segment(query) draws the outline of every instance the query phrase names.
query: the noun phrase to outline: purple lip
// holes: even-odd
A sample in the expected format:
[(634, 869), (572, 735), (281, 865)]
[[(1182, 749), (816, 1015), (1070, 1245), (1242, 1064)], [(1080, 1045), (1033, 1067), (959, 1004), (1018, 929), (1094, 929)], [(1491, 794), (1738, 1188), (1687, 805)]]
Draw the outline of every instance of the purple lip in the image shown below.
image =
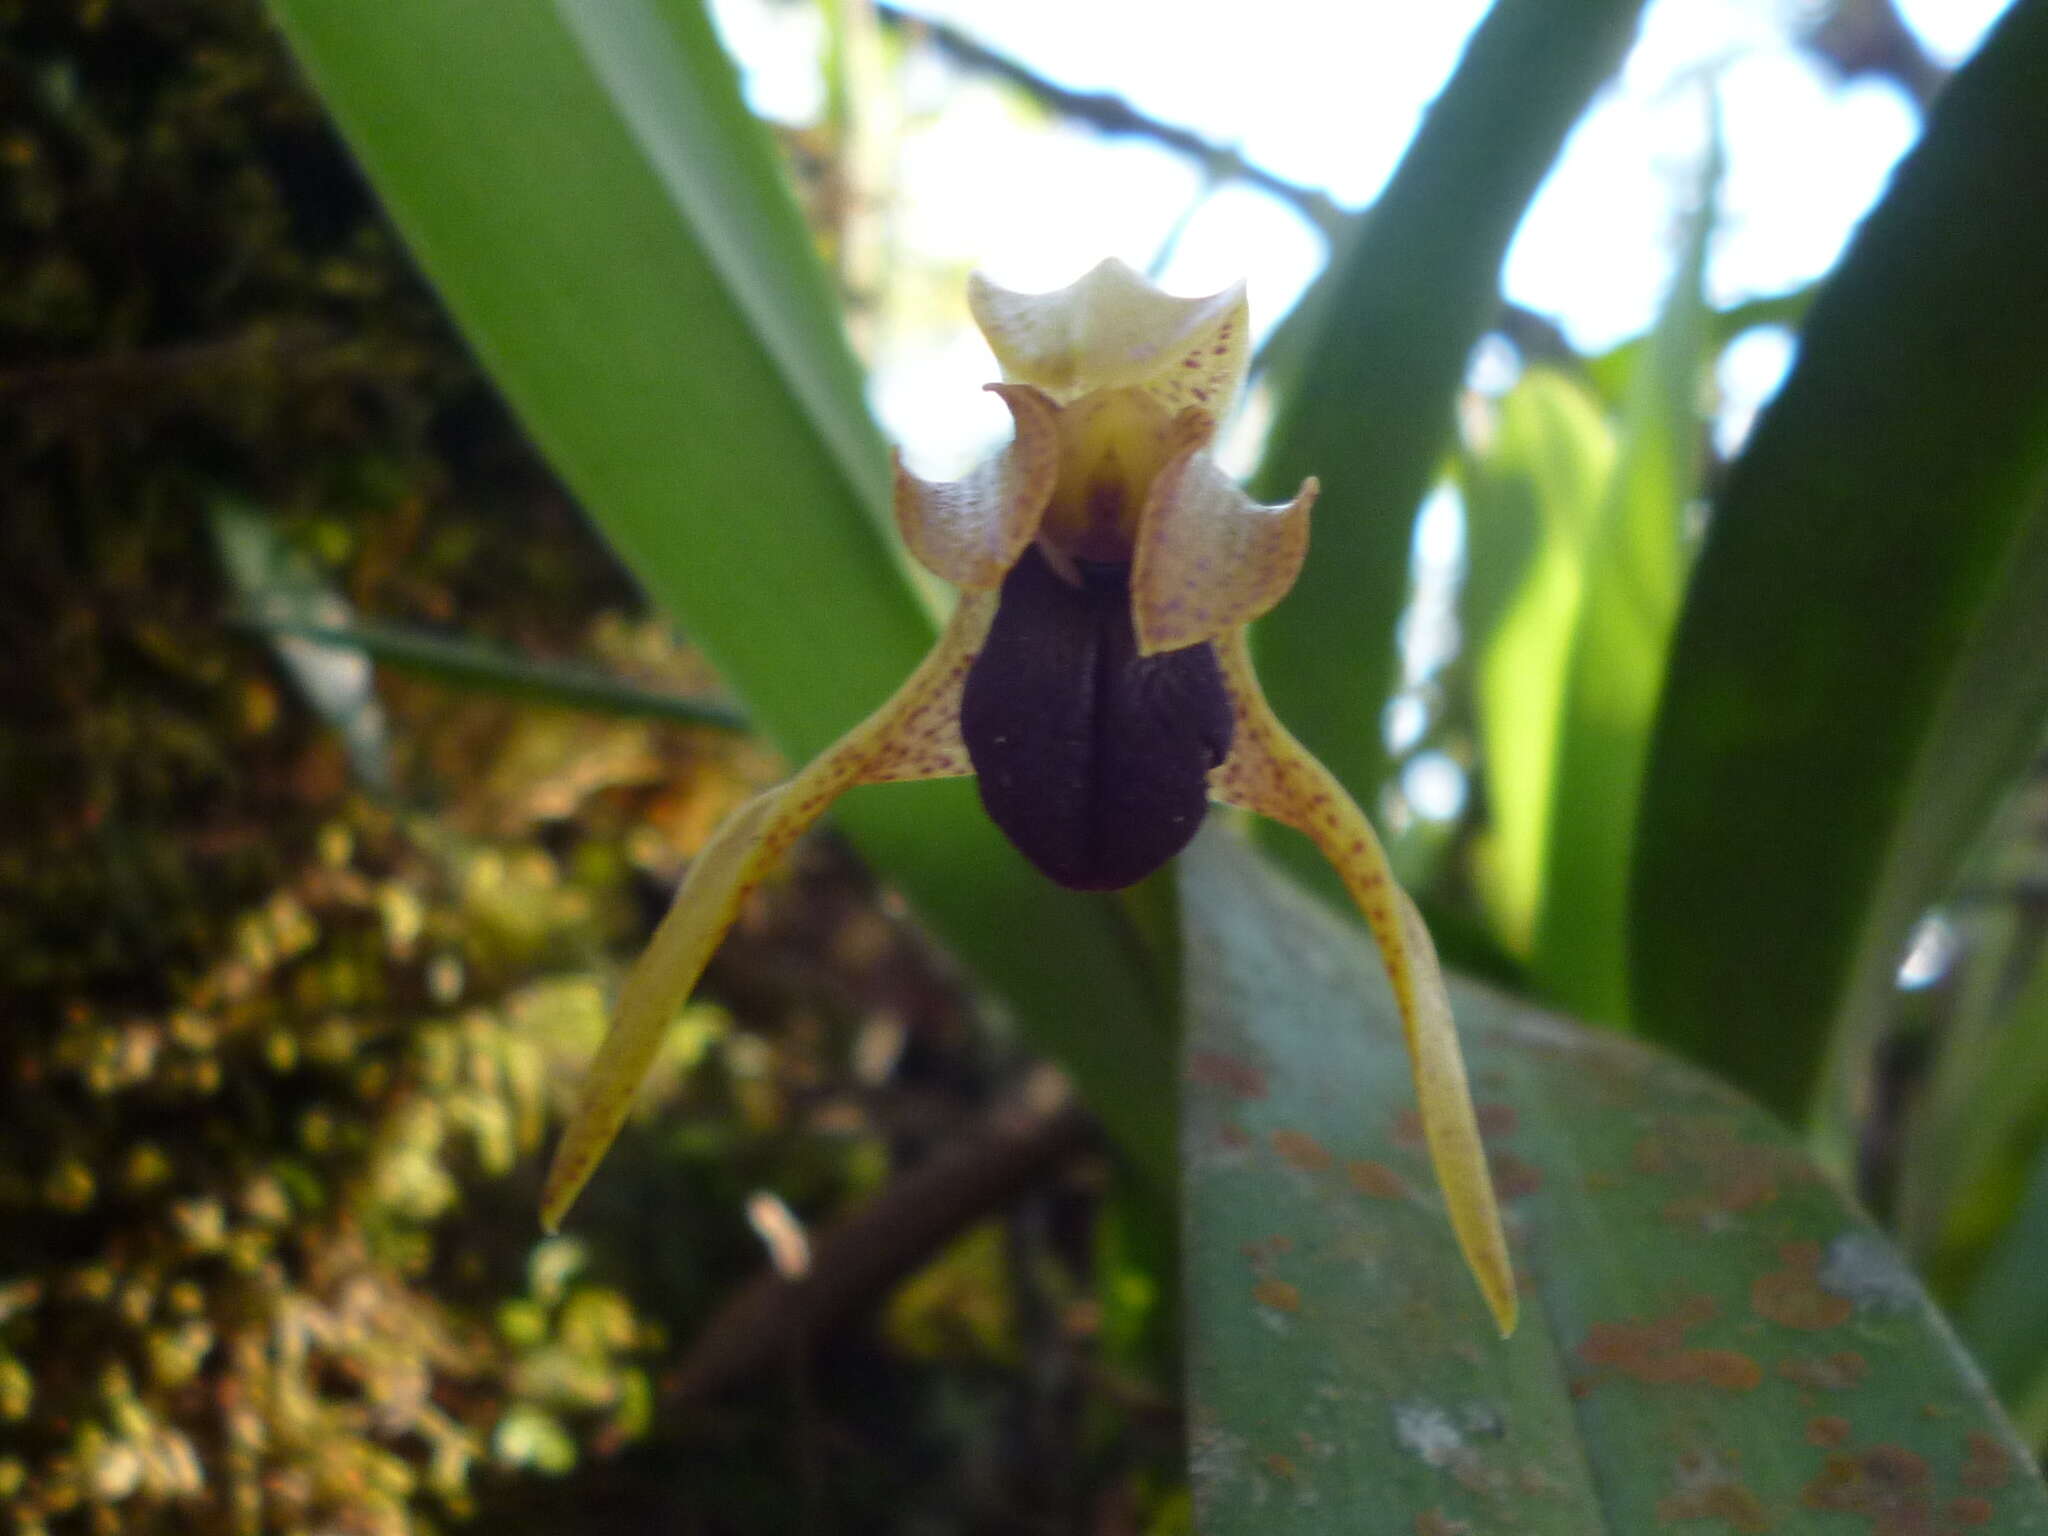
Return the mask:
[(1061, 578), (1033, 547), (1006, 578), (993, 625), (965, 683), (960, 725), (987, 813), (1023, 854), (1055, 883), (1081, 890), (1119, 889), (1143, 879), (1182, 849), (1200, 827), (1208, 805), (1207, 775), (1229, 753), (1233, 712), (1213, 649), (1206, 643), (1148, 657), (1139, 656), (1131, 618), (1127, 566), (1083, 565), (1079, 587)]

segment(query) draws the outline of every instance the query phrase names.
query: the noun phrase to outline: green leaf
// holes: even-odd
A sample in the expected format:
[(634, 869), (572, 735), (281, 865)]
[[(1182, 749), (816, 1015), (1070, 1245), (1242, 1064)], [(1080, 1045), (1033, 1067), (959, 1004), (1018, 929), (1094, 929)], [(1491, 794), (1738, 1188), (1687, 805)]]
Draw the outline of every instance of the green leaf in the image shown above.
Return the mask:
[(454, 686), (523, 699), (538, 704), (732, 731), (745, 730), (745, 719), (729, 707), (641, 687), (587, 667), (534, 659), (469, 639), (373, 620), (330, 625), (252, 615), (241, 621), (269, 636), (294, 638), (327, 647), (356, 652), (380, 664)]
[[(731, 68), (695, 0), (540, 0), (364, 6), (349, 0), (275, 0), (274, 10), (415, 254), (529, 431), (640, 580), (705, 650), (758, 725), (796, 758), (810, 756), (888, 696), (928, 647), (934, 630), (887, 536), (886, 463), (827, 289), (771, 148), (743, 105)], [(1059, 893), (1035, 875), (982, 818), (971, 786), (956, 783), (857, 792), (838, 817), (864, 852), (903, 886), (928, 921), (1014, 1006), (1036, 1045), (1068, 1067), (1105, 1120), (1162, 1185), (1169, 1179), (1172, 1141), (1167, 1029), (1157, 988), (1112, 901)]]
[[(880, 439), (862, 412), (858, 378), (793, 204), (704, 19), (693, 4), (512, 3), (362, 8), (339, 0), (279, 0), (288, 33), (416, 255), (529, 430), (654, 596), (678, 614), (781, 744), (805, 755), (826, 744), (865, 701), (879, 701), (923, 651), (930, 633), (881, 528), (886, 469)], [(833, 647), (823, 687), (814, 627), (763, 621), (793, 601), (828, 609), (855, 643)], [(448, 89), (452, 61), (462, 60), (462, 90)]]
[(1958, 958), (1932, 1041), (1933, 1053), (1906, 1124), (1891, 1225), (1938, 1279), (1981, 1261), (1987, 1239), (2011, 1221), (2048, 1116), (2048, 917), (2027, 894), (2047, 861), (2035, 828), (2048, 823), (2048, 776), (2036, 771), (2001, 809), (1960, 882), (1975, 898), (1945, 909)]
[(1686, 574), (1682, 519), (1698, 489), (1703, 427), (1700, 404), (1707, 337), (1705, 269), (1721, 171), (1718, 125), (1714, 122), (1690, 225), (1668, 298), (1630, 386), (1615, 466), (1582, 551), (1582, 588), (1569, 644), (1548, 815), (1549, 832), (1531, 970), (1547, 995), (1583, 1018), (1612, 1025), (1628, 1021), (1627, 952), (1628, 891), (1645, 759)]
[(1793, 1115), (1810, 1107), (1829, 1050), (1846, 1066), (1867, 1046), (1911, 922), (1952, 878), (1995, 802), (2039, 739), (2048, 701), (2048, 343), (2048, 3), (2022, 0), (1944, 90), (1925, 133), (1809, 314), (1797, 364), (1727, 479), (1680, 623), (1646, 785), (1633, 904), (1632, 991), (1642, 1025)]
[(1501, 403), (1484, 454), (1466, 459), (1467, 573), (1460, 599), (1482, 745), (1489, 831), (1477, 847), (1480, 890), (1496, 929), (1546, 997), (1591, 1020), (1626, 1023), (1626, 899), (1642, 768), (1683, 579), (1682, 517), (1697, 485), (1702, 425), (1699, 404), (1708, 316), (1701, 288), (1720, 160), (1715, 150), (1701, 172), (1702, 193), (1660, 322), (1638, 350), (1619, 428), (1610, 427), (1596, 395), (1575, 377), (1532, 367)]
[[(1716, 353), (1747, 330), (1775, 326), (1798, 332), (1818, 288), (1815, 284), (1709, 311), (1705, 320), (1708, 348)], [(1628, 398), (1633, 380), (1638, 377), (1641, 357), (1649, 349), (1653, 333), (1630, 339), (1584, 361), (1587, 373), (1604, 398), (1618, 405)]]
[(1466, 1530), (1628, 1536), (1669, 1529), (1830, 1536), (1846, 1530), (2048, 1532), (2048, 1491), (1950, 1332), (1879, 1234), (1839, 1196), (1777, 1122), (1695, 1070), (1614, 1034), (1571, 1025), (1472, 987), (1454, 988), (1525, 1294), (1521, 1331), (1499, 1343), (1454, 1248), (1419, 1145), (1393, 1005), (1364, 937), (1259, 864), (1226, 830), (1212, 829), (1182, 862), (1189, 977), (1183, 1120), (1192, 1475), (1206, 1536), (1324, 1531), (1393, 1536)]
[(1370, 804), (1386, 766), (1379, 714), (1395, 676), (1394, 626), (1405, 601), (1412, 521), (1450, 442), (1453, 398), (1472, 348), (1497, 313), (1499, 266), (1524, 210), (1592, 93), (1615, 70), (1635, 30), (1642, 0), (1592, 0), (1565, 6), (1542, 0), (1497, 0), (1391, 180), (1299, 311), (1271, 368), (1280, 406), (1255, 488), (1269, 499), (1285, 499), (1307, 474), (1323, 480), (1310, 558), (1295, 591), (1260, 627), (1261, 670), (1280, 716), (1361, 800)]
[(1494, 926), (1512, 953), (1527, 958), (1534, 949), (1544, 903), (1565, 695), (1574, 629), (1584, 601), (1586, 551), (1617, 460), (1616, 436), (1589, 392), (1564, 375), (1540, 367), (1528, 371), (1501, 404), (1488, 452), (1466, 467), (1467, 575), (1461, 598), (1461, 621), (1473, 651), (1474, 697), (1481, 737), (1490, 831), (1480, 848), (1480, 891)]
[(2035, 1445), (2048, 1441), (2048, 1309), (2041, 1305), (2041, 1278), (2048, 1265), (2048, 1142), (2039, 1149), (2024, 1198), (2015, 1217), (1958, 1310), (1958, 1324), (1965, 1339), (1978, 1354), (1994, 1386), (2011, 1402), (2024, 1430)]

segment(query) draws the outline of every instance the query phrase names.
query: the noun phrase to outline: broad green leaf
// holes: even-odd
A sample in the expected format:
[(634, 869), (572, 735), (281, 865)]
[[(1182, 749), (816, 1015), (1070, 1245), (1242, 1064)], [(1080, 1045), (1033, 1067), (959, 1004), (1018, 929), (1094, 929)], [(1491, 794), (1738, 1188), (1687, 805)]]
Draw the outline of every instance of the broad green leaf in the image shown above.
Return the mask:
[(1490, 825), (1480, 854), (1480, 891), (1496, 930), (1512, 952), (1526, 960), (1534, 951), (1548, 868), (1563, 709), (1574, 629), (1583, 605), (1588, 545), (1617, 461), (1615, 437), (1597, 403), (1581, 385), (1549, 369), (1530, 369), (1502, 402), (1486, 454), (1466, 467), (1467, 575), (1461, 615), (1470, 647)]
[(1532, 973), (1547, 995), (1583, 1018), (1612, 1025), (1627, 1021), (1627, 899), (1644, 764), (1684, 582), (1683, 518), (1698, 489), (1703, 425), (1700, 406), (1707, 334), (1704, 280), (1720, 176), (1719, 129), (1714, 123), (1697, 201), (1671, 290), (1629, 388), (1614, 468), (1582, 552), (1583, 581), (1559, 703), (1557, 755), (1551, 778), (1543, 894), (1531, 960)]
[(2048, 0), (2020, 0), (1943, 92), (1927, 128), (1807, 318), (1797, 365), (1727, 477), (1679, 627), (1646, 782), (1633, 901), (1631, 990), (1641, 1025), (1794, 1115), (1809, 1109), (1829, 1050), (1846, 1068), (1867, 1046), (1911, 922), (1955, 874), (1997, 797), (2017, 776), (2048, 709), (2048, 361)]
[[(887, 533), (886, 465), (822, 276), (771, 149), (743, 105), (731, 70), (696, 0), (502, 0), (366, 6), (346, 0), (275, 0), (275, 12), (415, 254), (527, 428), (638, 577), (704, 648), (760, 727), (796, 757), (808, 757), (889, 695), (929, 646), (934, 627), (905, 577)], [(924, 917), (1014, 1006), (1037, 1046), (1058, 1059), (1157, 1180), (1170, 1178), (1171, 1101), (1164, 1011), (1113, 902), (1054, 891), (983, 820), (969, 784), (859, 791), (838, 817), (862, 849), (909, 892)]]
[[(797, 754), (821, 748), (865, 701), (879, 700), (922, 651), (929, 633), (877, 522), (886, 488), (882, 444), (862, 414), (858, 382), (800, 223), (705, 22), (692, 5), (441, 4), (367, 9), (333, 0), (282, 0), (287, 31), (416, 255), (537, 441), (655, 596), (679, 613), (773, 735)], [(856, 694), (843, 700), (813, 678), (822, 659), (812, 627), (761, 620), (792, 601), (830, 607), (847, 638), (826, 664)], [(463, 90), (448, 89), (451, 61), (460, 59)]]
[(2048, 1491), (1949, 1330), (1880, 1235), (1840, 1197), (1781, 1126), (1729, 1089), (1624, 1037), (1569, 1024), (1472, 987), (1454, 988), (1525, 1294), (1521, 1331), (1500, 1343), (1453, 1246), (1417, 1140), (1392, 1004), (1364, 936), (1259, 864), (1227, 829), (1211, 829), (1182, 862), (1190, 975), (1182, 1093), (1192, 1479), (1205, 1536), (1326, 1532), (1382, 1536), (1492, 1531), (1627, 1536), (1667, 1530), (1828, 1536), (1843, 1532), (2048, 1532)]
[(1453, 398), (1471, 350), (1498, 310), (1498, 274), (1511, 234), (1587, 100), (1618, 64), (1635, 30), (1642, 0), (1593, 0), (1562, 6), (1544, 0), (1496, 0), (1387, 186), (1299, 311), (1270, 371), (1281, 402), (1255, 489), (1284, 499), (1307, 474), (1323, 480), (1310, 559), (1294, 592), (1260, 627), (1261, 667), (1278, 713), (1357, 796), (1370, 804), (1386, 765), (1379, 715), (1395, 673), (1394, 631), (1406, 594), (1411, 530), (1416, 509), (1439, 470), (1451, 436)]

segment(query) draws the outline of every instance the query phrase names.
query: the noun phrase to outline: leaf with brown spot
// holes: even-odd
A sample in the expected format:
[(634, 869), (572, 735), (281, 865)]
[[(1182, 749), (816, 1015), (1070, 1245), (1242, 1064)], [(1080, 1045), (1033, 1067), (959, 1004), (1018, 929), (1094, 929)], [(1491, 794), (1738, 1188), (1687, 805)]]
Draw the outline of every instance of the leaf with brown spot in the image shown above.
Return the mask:
[(1518, 1115), (1513, 1105), (1499, 1102), (1479, 1102), (1473, 1107), (1482, 1137), (1489, 1141), (1512, 1136), (1518, 1127)]
[(1661, 1522), (1672, 1524), (1705, 1520), (1718, 1521), (1747, 1536), (1772, 1530), (1772, 1522), (1763, 1504), (1752, 1491), (1737, 1483), (1721, 1483), (1706, 1489), (1668, 1496), (1658, 1502), (1656, 1514)]
[(1820, 1415), (1808, 1420), (1806, 1428), (1806, 1439), (1809, 1444), (1824, 1448), (1838, 1447), (1848, 1440), (1851, 1427), (1848, 1420), (1837, 1415)]
[(1951, 1519), (1961, 1525), (1980, 1526), (1989, 1523), (1995, 1511), (1990, 1501), (1979, 1496), (1956, 1497), (1949, 1505), (1949, 1514)]
[(1511, 1153), (1497, 1153), (1488, 1160), (1497, 1194), (1503, 1200), (1517, 1199), (1535, 1193), (1542, 1185), (1542, 1172), (1537, 1166)]
[(1294, 1130), (1280, 1129), (1273, 1132), (1270, 1139), (1273, 1150), (1292, 1166), (1306, 1172), (1321, 1172), (1333, 1165), (1330, 1153), (1312, 1137)]
[(1782, 1326), (1807, 1331), (1821, 1331), (1841, 1325), (1854, 1315), (1854, 1303), (1821, 1287), (1818, 1278), (1823, 1253), (1819, 1243), (1808, 1239), (1786, 1243), (1780, 1248), (1781, 1267), (1757, 1277), (1751, 1288), (1750, 1305), (1758, 1315)]
[[(1706, 1536), (1908, 1536), (1921, 1510), (1920, 1536), (1971, 1536), (1953, 1501), (1986, 1494), (1966, 1479), (2003, 1474), (1997, 1528), (2048, 1533), (2048, 1498), (1995, 1406), (1917, 1290), (1831, 1335), (1784, 1326), (1778, 1317), (1831, 1318), (1843, 1302), (1819, 1284), (1831, 1244), (1881, 1242), (1778, 1124), (1720, 1084), (1611, 1032), (1589, 1032), (1472, 987), (1453, 986), (1453, 1004), (1476, 1082), (1484, 1083), (1495, 1173), (1514, 1194), (1508, 1227), (1523, 1304), (1521, 1331), (1503, 1345), (1457, 1252), (1420, 1143), (1401, 1134), (1410, 1091), (1396, 1015), (1367, 939), (1268, 871), (1223, 827), (1198, 839), (1182, 864), (1187, 1013), (1182, 1049), (1261, 1065), (1265, 1096), (1244, 1098), (1225, 1074), (1183, 1070), (1185, 1277), (1194, 1480), (1203, 1536), (1287, 1536), (1470, 1529), (1527, 1536), (1646, 1536), (1666, 1528)], [(1284, 1446), (1301, 1475), (1287, 1486), (1261, 1458)], [(1737, 1219), (1671, 1221), (1674, 1200)], [(1927, 1480), (1911, 1487), (1909, 1461), (1872, 1454), (1876, 1445), (1917, 1457)], [(1954, 1406), (1940, 1421), (1919, 1413), (1931, 1399)], [(1217, 1155), (1226, 1129), (1244, 1150)], [(1886, 1475), (1905, 1490), (1887, 1507)]]
[(1632, 1148), (1632, 1164), (1638, 1171), (1669, 1180), (1676, 1189), (1660, 1212), (1672, 1224), (1718, 1229), (1730, 1225), (1734, 1217), (1775, 1201), (1780, 1181), (1811, 1177), (1796, 1150), (1776, 1141), (1758, 1143), (1739, 1136), (1725, 1114), (1671, 1116)]
[(1351, 1159), (1346, 1162), (1346, 1177), (1352, 1188), (1361, 1194), (1374, 1199), (1400, 1199), (1408, 1197), (1409, 1189), (1402, 1177), (1386, 1164), (1369, 1159)]
[(1687, 1332), (1713, 1320), (1718, 1309), (1709, 1297), (1690, 1298), (1669, 1316), (1651, 1321), (1594, 1322), (1578, 1352), (1583, 1361), (1596, 1369), (1605, 1368), (1644, 1383), (1654, 1385), (1702, 1385), (1730, 1392), (1749, 1392), (1762, 1383), (1763, 1370), (1753, 1358), (1728, 1349), (1689, 1347), (1684, 1342)]
[(1253, 1298), (1261, 1305), (1279, 1311), (1294, 1313), (1301, 1309), (1301, 1294), (1296, 1286), (1274, 1278), (1264, 1278), (1253, 1286)]
[(1802, 1494), (1802, 1504), (1809, 1509), (1857, 1515), (1870, 1522), (1871, 1536), (1933, 1536), (1932, 1474), (1926, 1459), (1902, 1446), (1883, 1444), (1857, 1454), (1832, 1456)]
[(1967, 1438), (1967, 1451), (1962, 1473), (1963, 1486), (1976, 1490), (1997, 1490), (2006, 1486), (2012, 1477), (2012, 1457), (2004, 1445), (1980, 1431), (1972, 1431)]
[(1262, 1098), (1266, 1091), (1264, 1074), (1256, 1066), (1225, 1054), (1210, 1052), (1193, 1052), (1188, 1058), (1188, 1071), (1191, 1077), (1207, 1086), (1217, 1087), (1244, 1098)]
[(1857, 1351), (1839, 1351), (1826, 1357), (1787, 1356), (1780, 1360), (1777, 1373), (1785, 1379), (1808, 1390), (1834, 1392), (1846, 1391), (1861, 1385), (1868, 1372), (1868, 1361)]

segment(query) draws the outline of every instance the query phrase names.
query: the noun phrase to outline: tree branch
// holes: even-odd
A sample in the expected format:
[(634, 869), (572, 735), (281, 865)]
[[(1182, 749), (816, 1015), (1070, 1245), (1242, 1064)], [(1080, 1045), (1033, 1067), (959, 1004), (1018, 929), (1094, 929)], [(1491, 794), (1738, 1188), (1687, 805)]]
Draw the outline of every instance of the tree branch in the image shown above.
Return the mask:
[(802, 1351), (837, 1324), (868, 1307), (972, 1224), (1003, 1208), (1096, 1141), (1095, 1124), (1062, 1083), (1054, 1093), (1027, 1092), (987, 1114), (980, 1124), (935, 1158), (894, 1180), (870, 1203), (841, 1218), (812, 1242), (809, 1270), (795, 1279), (765, 1269), (719, 1309), (663, 1384), (663, 1396), (671, 1406), (694, 1406), (780, 1358)]
[(950, 24), (926, 18), (879, 0), (875, 11), (885, 25), (927, 42), (965, 68), (995, 77), (1015, 86), (1058, 115), (1088, 124), (1104, 134), (1147, 138), (1192, 159), (1214, 182), (1239, 181), (1255, 186), (1293, 207), (1328, 238), (1336, 239), (1356, 216), (1320, 190), (1285, 179), (1249, 160), (1233, 148), (1215, 143), (1184, 127), (1152, 118), (1115, 94), (1078, 92), (1051, 80), (1023, 64), (983, 44)]

